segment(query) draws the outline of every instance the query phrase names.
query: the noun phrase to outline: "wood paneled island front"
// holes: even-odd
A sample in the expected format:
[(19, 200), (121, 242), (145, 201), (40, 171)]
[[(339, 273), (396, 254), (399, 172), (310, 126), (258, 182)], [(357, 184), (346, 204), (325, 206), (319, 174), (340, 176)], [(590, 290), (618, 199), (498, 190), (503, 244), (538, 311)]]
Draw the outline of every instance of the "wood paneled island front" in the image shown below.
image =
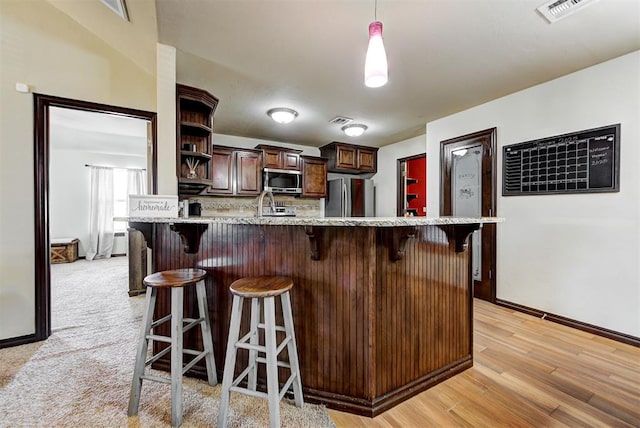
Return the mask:
[[(466, 246), (467, 236), (482, 224), (498, 222), (496, 218), (281, 218), (264, 217), (260, 218), (213, 218), (163, 219), (127, 218), (132, 228), (142, 231), (153, 250), (153, 271), (199, 266), (210, 273), (206, 283), (216, 361), (222, 374), (231, 306), (230, 284), (241, 277), (263, 275), (289, 276), (295, 281), (291, 296), (305, 400), (323, 403), (332, 408), (368, 416), (374, 416), (445, 379), (472, 366), (472, 291), (470, 250)], [(197, 347), (199, 330), (193, 328), (185, 337), (185, 346)], [(196, 296), (186, 293), (184, 311), (196, 311)], [(161, 315), (170, 312), (170, 303), (167, 295), (159, 297)], [(245, 307), (242, 330), (247, 331), (249, 310)], [(204, 369), (197, 366), (191, 372), (197, 376), (204, 375)], [(157, 367), (169, 368), (166, 359)], [(236, 374), (243, 368), (239, 361)]]

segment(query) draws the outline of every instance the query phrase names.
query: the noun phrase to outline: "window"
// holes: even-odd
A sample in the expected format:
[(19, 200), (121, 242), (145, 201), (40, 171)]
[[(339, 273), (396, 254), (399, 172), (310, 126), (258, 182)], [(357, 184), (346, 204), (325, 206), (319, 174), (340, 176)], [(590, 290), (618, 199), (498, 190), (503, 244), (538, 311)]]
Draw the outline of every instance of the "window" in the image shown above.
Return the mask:
[[(126, 169), (114, 168), (113, 172), (114, 186), (114, 217), (123, 217), (128, 215), (127, 203), (128, 201), (128, 172)], [(127, 230), (127, 221), (114, 221), (114, 233), (121, 233)]]

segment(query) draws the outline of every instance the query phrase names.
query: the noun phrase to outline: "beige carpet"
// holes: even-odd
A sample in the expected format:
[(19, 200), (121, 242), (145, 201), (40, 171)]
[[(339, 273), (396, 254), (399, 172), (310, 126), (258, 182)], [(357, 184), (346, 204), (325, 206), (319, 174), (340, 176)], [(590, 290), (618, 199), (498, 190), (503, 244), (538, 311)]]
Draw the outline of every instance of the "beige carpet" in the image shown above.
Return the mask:
[[(158, 427), (170, 425), (170, 385), (144, 381), (139, 416), (127, 418), (127, 404), (144, 301), (144, 296), (128, 297), (127, 262), (125, 257), (89, 262), (81, 260), (74, 263), (52, 265), (52, 335), (47, 341), (0, 350), (0, 427)], [(184, 427), (215, 426), (221, 386), (211, 387), (201, 380), (184, 378)], [(231, 427), (268, 427), (268, 407), (266, 401), (233, 393), (229, 421)], [(281, 405), (281, 423), (283, 427), (335, 427), (324, 407), (306, 404), (301, 410), (284, 401)]]

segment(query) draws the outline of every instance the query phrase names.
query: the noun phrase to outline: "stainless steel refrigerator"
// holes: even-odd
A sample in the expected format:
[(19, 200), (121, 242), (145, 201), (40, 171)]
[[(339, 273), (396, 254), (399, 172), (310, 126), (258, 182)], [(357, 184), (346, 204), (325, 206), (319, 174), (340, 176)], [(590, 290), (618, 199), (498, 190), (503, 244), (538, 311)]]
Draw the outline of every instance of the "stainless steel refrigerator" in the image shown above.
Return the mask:
[(344, 177), (330, 180), (328, 182), (328, 195), (325, 201), (325, 217), (371, 217), (375, 216), (374, 188), (373, 181), (369, 179), (349, 178)]

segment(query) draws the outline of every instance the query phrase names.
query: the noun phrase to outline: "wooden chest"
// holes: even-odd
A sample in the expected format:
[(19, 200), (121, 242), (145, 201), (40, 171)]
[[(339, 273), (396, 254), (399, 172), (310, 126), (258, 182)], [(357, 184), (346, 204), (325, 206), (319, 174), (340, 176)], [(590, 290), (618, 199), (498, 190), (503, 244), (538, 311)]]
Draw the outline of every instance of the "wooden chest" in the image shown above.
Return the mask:
[(78, 244), (79, 240), (74, 238), (60, 238), (51, 240), (51, 249), (50, 253), (51, 257), (51, 263), (70, 263), (76, 261), (78, 258)]

